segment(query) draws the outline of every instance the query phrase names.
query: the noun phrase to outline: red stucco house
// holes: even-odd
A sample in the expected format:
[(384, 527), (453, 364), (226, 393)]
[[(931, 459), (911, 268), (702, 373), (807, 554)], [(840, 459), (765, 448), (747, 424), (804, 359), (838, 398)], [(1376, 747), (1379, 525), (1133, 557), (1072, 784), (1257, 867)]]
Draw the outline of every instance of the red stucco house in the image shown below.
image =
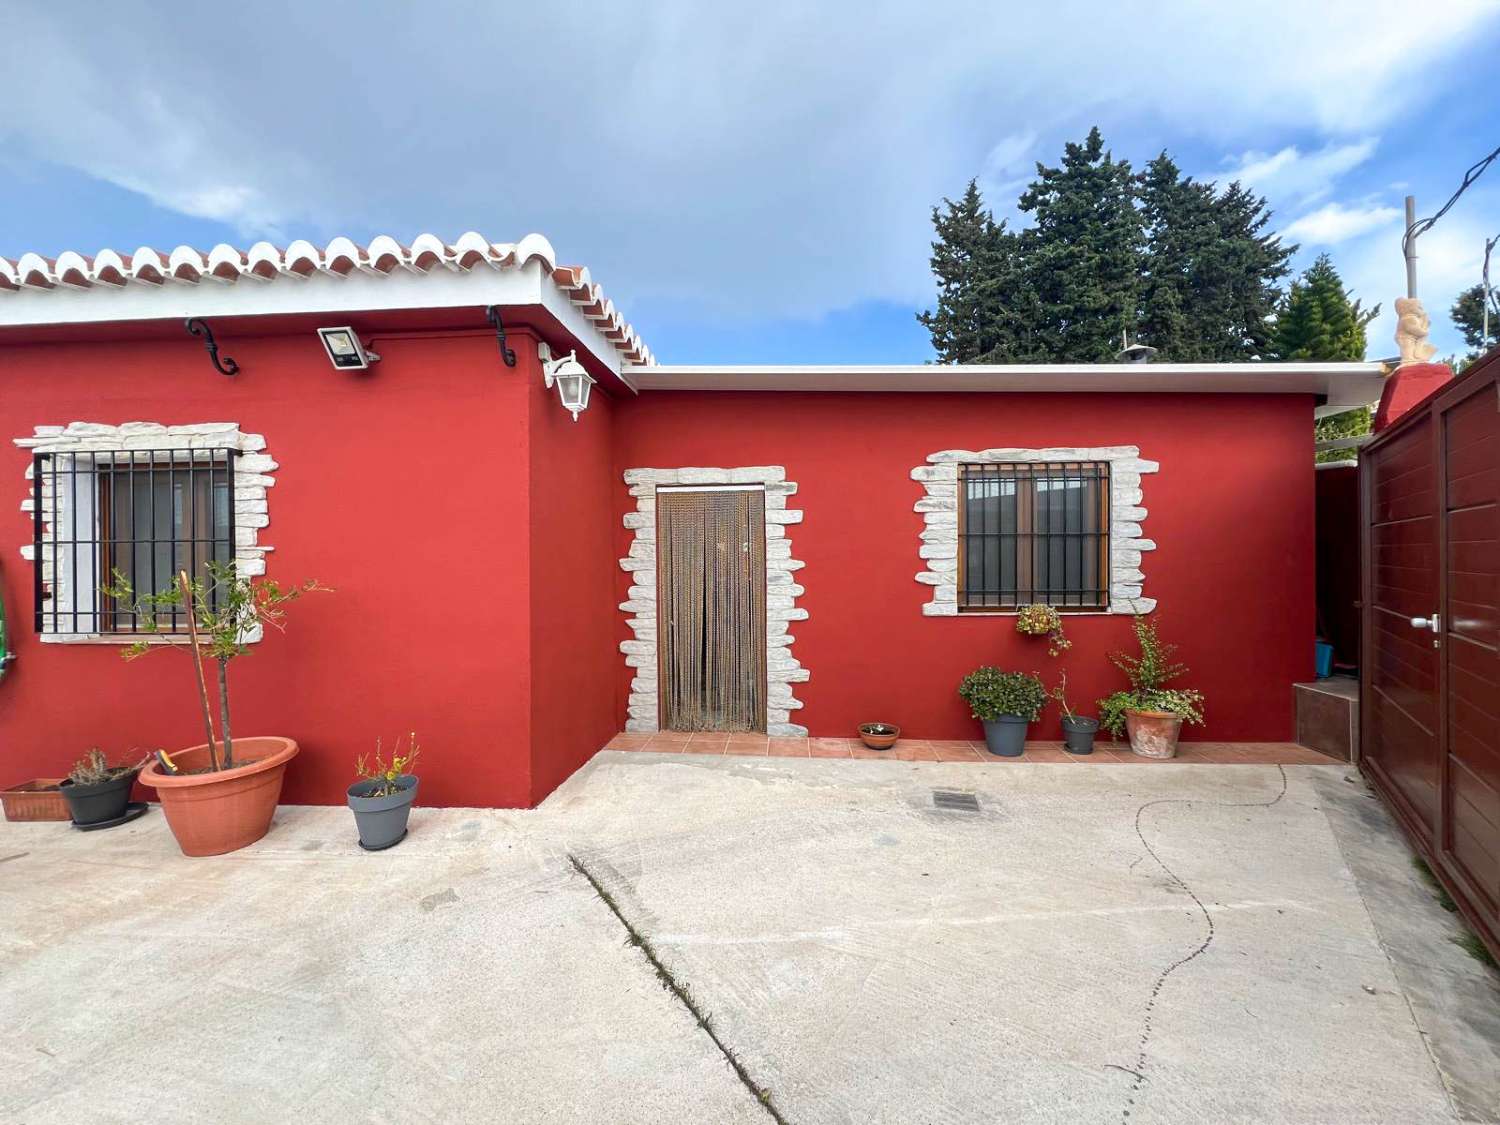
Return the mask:
[[(304, 750), (286, 779), (286, 801), (341, 802), (355, 756), (411, 728), (426, 744), (423, 798), (437, 804), (531, 806), (622, 730), (721, 725), (844, 736), (863, 720), (892, 719), (918, 739), (976, 736), (955, 685), (976, 664), (1050, 671), (1044, 648), (1015, 632), (1016, 605), (1047, 600), (1064, 610), (1073, 647), (1062, 659), (1074, 698), (1087, 704), (1120, 684), (1106, 653), (1130, 644), (1130, 613), (1152, 609), (1207, 699), (1208, 724), (1193, 737), (1222, 741), (1291, 739), (1294, 683), (1312, 675), (1314, 628), (1312, 417), (1379, 398), (1380, 364), (775, 367), (662, 367), (583, 268), (560, 266), (545, 238), (500, 245), (474, 236), (312, 244), (0, 260), (0, 507), (0, 575), (14, 661), (0, 681), (0, 750), (8, 775), (56, 774), (88, 746), (168, 748), (201, 742), (187, 661), (119, 659), (135, 623), (98, 591), (100, 575), (123, 566), (139, 584), (214, 556), (285, 581), (315, 577), (337, 592), (298, 603), (288, 625), (234, 665), (237, 730), (294, 736)], [(578, 408), (576, 364), (595, 382), (585, 406)]]

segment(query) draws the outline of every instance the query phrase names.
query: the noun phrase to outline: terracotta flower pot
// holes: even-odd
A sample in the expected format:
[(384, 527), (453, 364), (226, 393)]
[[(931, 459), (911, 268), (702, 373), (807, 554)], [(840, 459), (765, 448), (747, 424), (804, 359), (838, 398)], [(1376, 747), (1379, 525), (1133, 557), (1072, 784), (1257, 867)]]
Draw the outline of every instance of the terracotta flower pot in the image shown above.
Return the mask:
[(233, 769), (201, 773), (187, 772), (208, 766), (210, 759), (207, 745), (196, 746), (171, 755), (182, 772), (175, 775), (164, 774), (154, 760), (140, 773), (139, 782), (156, 789), (169, 825), (184, 855), (209, 856), (235, 851), (261, 839), (269, 829), (280, 795), (286, 763), (300, 750), (296, 741), (278, 737), (234, 738), (233, 747), (236, 765)]
[(1164, 712), (1127, 710), (1124, 715), (1131, 750), (1139, 756), (1156, 759), (1169, 759), (1175, 757), (1183, 720), (1178, 716)]
[(862, 724), (859, 730), (860, 737), (865, 746), (873, 750), (886, 750), (893, 746), (899, 738), (900, 728), (891, 724), (879, 723)]

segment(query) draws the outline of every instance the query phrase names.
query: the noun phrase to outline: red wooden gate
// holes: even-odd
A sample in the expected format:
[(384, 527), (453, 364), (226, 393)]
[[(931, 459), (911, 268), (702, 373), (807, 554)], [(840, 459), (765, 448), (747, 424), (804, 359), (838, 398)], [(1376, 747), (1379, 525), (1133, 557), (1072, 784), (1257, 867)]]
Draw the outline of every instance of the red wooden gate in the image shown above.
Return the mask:
[(1494, 952), (1500, 955), (1500, 351), (1495, 351), (1366, 446), (1360, 455), (1363, 522), (1363, 624), (1361, 766), (1393, 809), (1406, 832)]

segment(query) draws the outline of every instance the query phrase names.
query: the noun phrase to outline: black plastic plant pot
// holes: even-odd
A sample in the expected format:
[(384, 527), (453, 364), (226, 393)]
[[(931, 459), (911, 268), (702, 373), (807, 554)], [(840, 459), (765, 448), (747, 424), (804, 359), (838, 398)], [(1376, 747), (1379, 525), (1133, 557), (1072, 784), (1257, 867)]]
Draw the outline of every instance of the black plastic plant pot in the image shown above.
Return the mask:
[(124, 816), (136, 775), (134, 769), (118, 777), (95, 784), (80, 784), (66, 778), (62, 781), (59, 788), (69, 807), (73, 823), (82, 826), (117, 820)]
[(996, 756), (1017, 757), (1023, 755), (1029, 720), (1023, 717), (1010, 715), (1003, 715), (992, 721), (988, 720), (983, 722), (986, 744), (989, 751)]
[(370, 852), (393, 847), (407, 835), (408, 817), (418, 789), (418, 778), (413, 775), (399, 775), (396, 780), (398, 792), (383, 796), (369, 796), (382, 787), (382, 783), (375, 781), (361, 781), (350, 786), (347, 792), (347, 802), (354, 814), (358, 831), (360, 847)]
[(1085, 755), (1093, 752), (1095, 738), (1100, 724), (1097, 719), (1080, 716), (1065, 716), (1061, 722), (1065, 735), (1064, 748), (1067, 752), (1079, 755)]

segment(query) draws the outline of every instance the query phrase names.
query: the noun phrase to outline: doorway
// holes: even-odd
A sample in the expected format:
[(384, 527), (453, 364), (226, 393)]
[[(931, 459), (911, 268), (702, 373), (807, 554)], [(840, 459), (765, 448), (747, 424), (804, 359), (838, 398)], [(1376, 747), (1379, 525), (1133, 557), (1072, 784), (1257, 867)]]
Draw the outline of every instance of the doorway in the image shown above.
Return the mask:
[(766, 617), (765, 496), (763, 486), (659, 488), (656, 492), (659, 660), (661, 729), (680, 731), (764, 731), (766, 727)]

